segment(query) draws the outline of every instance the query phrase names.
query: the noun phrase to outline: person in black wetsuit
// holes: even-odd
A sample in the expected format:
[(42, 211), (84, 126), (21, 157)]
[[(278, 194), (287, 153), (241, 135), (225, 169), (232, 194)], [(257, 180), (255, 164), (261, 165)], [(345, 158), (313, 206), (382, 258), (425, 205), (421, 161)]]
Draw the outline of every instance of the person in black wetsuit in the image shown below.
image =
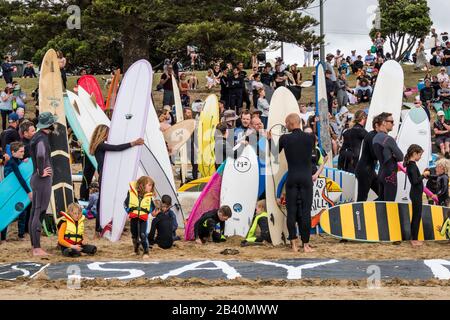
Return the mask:
[[(298, 252), (296, 223), (300, 231), (304, 252), (312, 252), (313, 250), (309, 244), (311, 224), (311, 210), (313, 195), (312, 154), (314, 146), (314, 136), (301, 131), (300, 127), (301, 121), (300, 116), (296, 114), (289, 114), (286, 119), (286, 127), (290, 133), (281, 136), (279, 142), (279, 152), (285, 151), (288, 168), (288, 174), (286, 184), (287, 225), (289, 233), (289, 238), (294, 252)], [(271, 141), (271, 135), (269, 132), (268, 136), (269, 144)]]
[(89, 151), (91, 155), (94, 155), (98, 164), (97, 170), (98, 174), (99, 194), (97, 206), (96, 227), (96, 232), (101, 232), (100, 221), (100, 204), (101, 194), (102, 172), (104, 161), (105, 155), (107, 151), (122, 151), (132, 147), (144, 144), (144, 140), (140, 138), (132, 142), (119, 145), (113, 145), (106, 143), (108, 136), (109, 131), (109, 127), (105, 125), (98, 125), (95, 129), (92, 135), (90, 143), (90, 147)]
[(355, 114), (354, 122), (354, 126), (350, 129), (346, 130), (343, 134), (343, 144), (340, 151), (338, 161), (338, 169), (340, 169), (351, 173), (355, 172), (361, 149), (361, 145), (363, 140), (367, 134), (367, 132), (364, 128), (367, 120), (367, 114), (362, 110), (358, 110)]
[[(225, 222), (232, 216), (232, 212), (230, 207), (225, 205), (216, 210), (212, 210), (205, 213), (198, 219), (194, 226), (194, 233), (195, 241), (199, 244), (203, 244), (207, 242), (211, 237), (214, 242), (221, 242), (225, 241), (224, 235)], [(220, 230), (216, 230), (216, 225), (220, 223)]]
[(422, 210), (423, 179), (430, 177), (430, 171), (426, 170), (421, 174), (417, 166), (416, 162), (420, 160), (423, 153), (423, 149), (418, 145), (412, 144), (408, 149), (404, 159), (404, 166), (406, 167), (408, 179), (411, 184), (411, 187), (409, 195), (412, 203), (412, 210), (411, 233), (411, 244), (414, 246), (419, 246), (423, 244), (423, 242), (418, 240), (418, 236)]
[(384, 118), (381, 116), (377, 116), (373, 118), (372, 124), (373, 130), (368, 133), (365, 137), (362, 143), (362, 149), (361, 156), (356, 166), (355, 173), (358, 184), (357, 197), (357, 202), (363, 201), (367, 201), (368, 197), (368, 194), (371, 188), (379, 196), (379, 186), (378, 177), (375, 168), (378, 160), (374, 152), (373, 145), (373, 139), (378, 132), (379, 128), (382, 124)]
[(373, 146), (374, 152), (379, 162), (380, 166), (378, 179), (380, 184), (379, 201), (395, 201), (397, 190), (397, 173), (398, 169), (397, 162), (403, 161), (403, 154), (397, 145), (394, 139), (387, 134), (392, 131), (394, 124), (392, 114), (388, 113), (382, 113), (381, 116), (386, 117), (379, 128), (379, 132), (375, 136), (373, 140)]

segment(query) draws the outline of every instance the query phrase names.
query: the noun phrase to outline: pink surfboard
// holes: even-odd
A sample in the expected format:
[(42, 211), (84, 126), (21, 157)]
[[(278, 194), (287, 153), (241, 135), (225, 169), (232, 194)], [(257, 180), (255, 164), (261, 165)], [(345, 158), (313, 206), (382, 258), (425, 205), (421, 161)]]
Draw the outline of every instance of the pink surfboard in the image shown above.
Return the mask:
[(210, 180), (204, 188), (202, 192), (199, 197), (195, 203), (189, 216), (185, 224), (185, 240), (188, 241), (195, 240), (194, 233), (194, 228), (195, 224), (202, 216), (206, 212), (220, 208), (220, 195), (222, 179), (223, 169), (224, 171), (225, 161), (213, 175)]
[(106, 106), (105, 108), (104, 100), (100, 86), (97, 80), (94, 76), (90, 75), (84, 75), (79, 79), (78, 84), (79, 85), (87, 92), (95, 97), (95, 100), (102, 110), (105, 110)]

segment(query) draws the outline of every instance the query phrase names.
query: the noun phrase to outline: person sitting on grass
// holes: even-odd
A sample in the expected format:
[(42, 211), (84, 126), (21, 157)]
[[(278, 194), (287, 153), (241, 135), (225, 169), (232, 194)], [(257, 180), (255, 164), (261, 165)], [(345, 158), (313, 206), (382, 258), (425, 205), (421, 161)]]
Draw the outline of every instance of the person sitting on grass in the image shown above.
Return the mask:
[(212, 242), (222, 242), (226, 241), (224, 236), (225, 222), (232, 216), (232, 212), (230, 207), (225, 205), (218, 209), (209, 211), (203, 214), (201, 218), (195, 223), (194, 227), (194, 231), (195, 241), (199, 244), (203, 244), (207, 242), (212, 238)]
[(67, 207), (67, 213), (61, 211), (62, 218), (58, 225), (58, 243), (61, 248), (62, 254), (67, 257), (80, 257), (82, 253), (93, 255), (97, 252), (97, 246), (86, 244), (84, 241), (84, 224), (85, 218), (82, 213), (82, 209), (80, 205), (73, 203)]
[(364, 80), (361, 80), (360, 84), (355, 90), (355, 91), (357, 98), (358, 103), (367, 102), (369, 102), (372, 96), (372, 92), (373, 90), (369, 83), (367, 79), (362, 79)]
[(435, 135), (435, 144), (439, 149), (442, 155), (444, 155), (447, 159), (450, 158), (450, 132), (448, 128), (450, 128), (445, 119), (445, 115), (444, 111), (440, 110), (437, 113), (437, 120), (433, 123), (433, 128)]

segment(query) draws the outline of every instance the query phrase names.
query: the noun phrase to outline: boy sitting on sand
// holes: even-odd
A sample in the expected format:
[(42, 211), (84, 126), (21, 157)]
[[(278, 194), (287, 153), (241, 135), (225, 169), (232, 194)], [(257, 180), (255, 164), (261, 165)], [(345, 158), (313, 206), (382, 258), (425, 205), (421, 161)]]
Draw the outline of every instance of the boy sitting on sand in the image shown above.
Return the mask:
[(176, 236), (176, 231), (178, 226), (174, 212), (171, 209), (170, 211), (172, 198), (167, 195), (163, 195), (160, 202), (155, 200), (156, 209), (152, 212), (152, 216), (155, 217), (152, 222), (151, 229), (149, 234), (148, 239), (150, 246), (157, 244), (160, 248), (164, 249), (168, 249), (172, 247), (175, 240), (179, 240), (179, 237)]
[(61, 248), (62, 254), (67, 257), (80, 257), (82, 252), (93, 256), (97, 251), (96, 246), (83, 243), (84, 235), (84, 224), (85, 218), (82, 213), (82, 209), (80, 205), (73, 203), (68, 206), (67, 213), (61, 211), (62, 218), (58, 225), (58, 243)]
[[(232, 217), (232, 212), (230, 206), (221, 206), (218, 210), (214, 210), (204, 213), (202, 217), (195, 223), (194, 228), (194, 232), (195, 240), (198, 244), (202, 244), (207, 242), (211, 237), (214, 242), (221, 242), (226, 241), (224, 235), (225, 221)], [(218, 223), (221, 227), (215, 227)]]

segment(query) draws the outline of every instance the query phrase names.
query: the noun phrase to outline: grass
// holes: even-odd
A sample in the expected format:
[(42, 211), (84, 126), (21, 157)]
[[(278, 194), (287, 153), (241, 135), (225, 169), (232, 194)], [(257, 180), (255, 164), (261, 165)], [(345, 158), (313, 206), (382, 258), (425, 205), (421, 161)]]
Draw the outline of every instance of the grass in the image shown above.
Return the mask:
[[(215, 88), (211, 90), (205, 89), (206, 81), (206, 71), (199, 71), (195, 73), (199, 81), (199, 89), (189, 92), (192, 102), (197, 99), (205, 100), (207, 96), (213, 93), (220, 96), (219, 89), (221, 88)], [(416, 87), (417, 85), (418, 79), (424, 78), (425, 74), (423, 71), (415, 71), (413, 66), (404, 66), (403, 67), (405, 74), (405, 87)], [(31, 92), (38, 87), (38, 79), (22, 79), (16, 78), (22, 88), (22, 90), (26, 92), (30, 100), (31, 98)], [(156, 87), (159, 82), (162, 73), (155, 73), (153, 81), (153, 97), (156, 109), (162, 108), (162, 102), (163, 96), (162, 92), (155, 91)], [(300, 102), (307, 103), (315, 101), (314, 87), (302, 89), (302, 96)], [(104, 97), (106, 98), (107, 92), (103, 78), (109, 78), (109, 75), (95, 75), (102, 89)], [(314, 68), (310, 67), (311, 68), (300, 68), (304, 80), (311, 80)], [(33, 118), (35, 109), (33, 100), (27, 103), (26, 117)], [(79, 76), (73, 76), (68, 78), (67, 85), (68, 90), (72, 90)], [(353, 105), (349, 107), (350, 112), (354, 112), (359, 109), (363, 109), (367, 107), (367, 104), (361, 104), (359, 105)], [(351, 87), (356, 87), (356, 78), (353, 74), (347, 78)], [(4, 88), (6, 85), (2, 78), (0, 81), (0, 88)], [(432, 72), (433, 74), (439, 71), (435, 68)], [(407, 100), (411, 101), (415, 98), (412, 96)], [(250, 70), (247, 71), (249, 74)]]

